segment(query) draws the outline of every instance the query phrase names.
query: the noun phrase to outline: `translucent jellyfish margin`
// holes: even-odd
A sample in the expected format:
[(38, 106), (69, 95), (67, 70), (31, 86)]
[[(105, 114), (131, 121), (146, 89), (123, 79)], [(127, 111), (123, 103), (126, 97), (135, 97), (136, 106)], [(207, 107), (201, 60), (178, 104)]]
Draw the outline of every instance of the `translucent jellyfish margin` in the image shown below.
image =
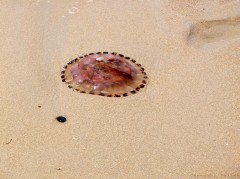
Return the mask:
[[(148, 77), (147, 74), (141, 64), (137, 63), (136, 60), (135, 60), (131, 58), (115, 52), (97, 52), (95, 53), (91, 53), (77, 57), (69, 62), (64, 66), (62, 71), (61, 72), (61, 76), (62, 82), (65, 82), (68, 86), (68, 87), (74, 91), (81, 92), (79, 93), (84, 93), (109, 97), (126, 97), (132, 94), (136, 94), (138, 92), (147, 85), (148, 81)], [(87, 89), (82, 88), (80, 84), (73, 83), (73, 80), (69, 80), (69, 77), (67, 78), (71, 73), (71, 68), (82, 60), (90, 56), (98, 55), (102, 55), (100, 54), (110, 54), (116, 57), (116, 58), (120, 58), (123, 60), (125, 60), (136, 69), (136, 76), (132, 79), (126, 83), (110, 86), (112, 87), (106, 87), (110, 89), (99, 90), (95, 90), (93, 86)]]

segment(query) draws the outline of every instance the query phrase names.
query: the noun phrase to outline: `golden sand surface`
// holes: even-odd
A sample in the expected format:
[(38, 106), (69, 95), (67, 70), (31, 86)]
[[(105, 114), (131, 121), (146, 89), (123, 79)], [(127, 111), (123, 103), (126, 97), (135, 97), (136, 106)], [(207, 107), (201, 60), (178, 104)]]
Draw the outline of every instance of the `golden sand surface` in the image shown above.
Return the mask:
[[(240, 21), (240, 0), (96, 0), (1, 0), (0, 5), (0, 82), (0, 179), (129, 179), (151, 179), (240, 178)], [(99, 51), (117, 52), (132, 57), (144, 66), (149, 78), (147, 86), (139, 93), (123, 98), (110, 98), (74, 92), (61, 81), (61, 70), (66, 63), (80, 55)], [(66, 116), (67, 120), (64, 124), (54, 119), (58, 116)]]

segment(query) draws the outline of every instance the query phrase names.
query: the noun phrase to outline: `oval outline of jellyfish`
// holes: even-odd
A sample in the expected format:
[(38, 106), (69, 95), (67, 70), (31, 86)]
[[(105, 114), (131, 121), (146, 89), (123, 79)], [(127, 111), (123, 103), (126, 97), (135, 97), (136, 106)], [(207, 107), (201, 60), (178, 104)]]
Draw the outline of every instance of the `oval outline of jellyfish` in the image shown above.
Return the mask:
[(117, 54), (116, 52), (108, 53), (110, 52), (98, 52), (96, 53), (92, 53), (78, 57), (71, 61), (66, 65), (61, 73), (61, 77), (63, 82), (67, 83), (69, 88), (70, 88), (81, 93), (93, 94), (102, 96), (111, 97), (125, 97), (138, 92), (145, 87), (148, 81), (148, 78), (144, 68), (143, 68), (141, 64), (135, 62), (137, 61), (121, 54)]

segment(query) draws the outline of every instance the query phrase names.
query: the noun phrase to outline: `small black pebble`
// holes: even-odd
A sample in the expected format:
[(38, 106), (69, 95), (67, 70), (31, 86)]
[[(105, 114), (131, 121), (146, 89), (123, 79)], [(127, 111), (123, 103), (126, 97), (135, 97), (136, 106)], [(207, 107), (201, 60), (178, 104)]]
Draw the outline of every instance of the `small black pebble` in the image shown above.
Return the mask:
[(60, 123), (66, 122), (66, 118), (62, 116), (59, 116), (56, 118), (58, 122), (62, 122)]
[(41, 106), (38, 106), (38, 108), (41, 108)]

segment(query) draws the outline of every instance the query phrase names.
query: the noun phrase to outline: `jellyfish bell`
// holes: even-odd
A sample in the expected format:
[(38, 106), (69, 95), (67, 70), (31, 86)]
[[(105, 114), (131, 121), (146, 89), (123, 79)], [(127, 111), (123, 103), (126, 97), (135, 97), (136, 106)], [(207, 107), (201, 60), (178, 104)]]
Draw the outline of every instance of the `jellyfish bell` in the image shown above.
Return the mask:
[(103, 52), (103, 53), (97, 52), (99, 53), (90, 53), (89, 55), (85, 55), (75, 59), (70, 62), (64, 68), (66, 69), (62, 73), (62, 81), (67, 83), (69, 86), (71, 88), (82, 93), (96, 94), (101, 96), (114, 97), (128, 96), (129, 94), (133, 94), (137, 92), (146, 85), (147, 76), (140, 64), (136, 64), (136, 61), (120, 54), (114, 53)]

